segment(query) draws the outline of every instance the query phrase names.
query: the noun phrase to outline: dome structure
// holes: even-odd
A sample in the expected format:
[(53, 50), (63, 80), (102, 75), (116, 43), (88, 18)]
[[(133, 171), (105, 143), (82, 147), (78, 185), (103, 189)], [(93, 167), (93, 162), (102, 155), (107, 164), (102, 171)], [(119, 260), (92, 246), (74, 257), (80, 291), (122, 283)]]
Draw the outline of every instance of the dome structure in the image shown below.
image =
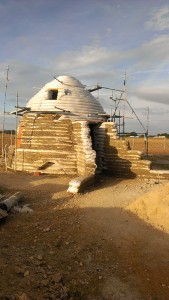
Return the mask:
[(97, 100), (86, 88), (80, 81), (73, 77), (69, 76), (59, 76), (50, 82), (46, 84), (43, 88), (28, 101), (27, 106), (32, 111), (41, 111), (56, 112), (56, 111), (68, 113), (68, 116), (81, 117), (88, 117), (101, 115), (105, 114), (105, 113), (101, 105)]

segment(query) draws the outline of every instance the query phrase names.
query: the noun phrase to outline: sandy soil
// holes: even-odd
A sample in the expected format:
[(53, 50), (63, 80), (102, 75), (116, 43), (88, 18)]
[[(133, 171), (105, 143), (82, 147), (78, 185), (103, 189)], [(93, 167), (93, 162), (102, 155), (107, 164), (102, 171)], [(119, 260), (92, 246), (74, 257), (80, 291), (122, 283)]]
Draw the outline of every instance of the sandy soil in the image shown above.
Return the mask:
[[(97, 182), (84, 193), (76, 196), (71, 195), (66, 192), (70, 178), (43, 175), (38, 177), (29, 174), (0, 172), (1, 193), (5, 198), (19, 191), (24, 193), (24, 204), (29, 204), (34, 212), (27, 213), (11, 212), (5, 220), (1, 221), (0, 228), (0, 249), (1, 253), (0, 260), (0, 299), (40, 299), (48, 299), (121, 300), (146, 300), (150, 299), (159, 300), (169, 299), (169, 239), (164, 227), (157, 228), (131, 208), (137, 199), (152, 190), (150, 199), (157, 193), (156, 189), (164, 187), (164, 182), (133, 180), (119, 180), (109, 177), (102, 176), (98, 178)], [(167, 184), (167, 192), (169, 188)]]

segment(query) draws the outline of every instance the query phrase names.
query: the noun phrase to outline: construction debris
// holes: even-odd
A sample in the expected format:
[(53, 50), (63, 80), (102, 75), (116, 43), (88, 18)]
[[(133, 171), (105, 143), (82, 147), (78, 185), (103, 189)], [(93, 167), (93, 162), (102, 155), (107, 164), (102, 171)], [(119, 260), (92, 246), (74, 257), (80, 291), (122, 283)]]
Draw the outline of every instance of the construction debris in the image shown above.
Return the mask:
[(77, 177), (73, 179), (69, 182), (69, 187), (67, 191), (68, 192), (74, 194), (81, 192), (83, 189), (90, 185), (94, 182), (94, 176), (88, 176), (86, 177)]
[(18, 204), (23, 198), (23, 194), (20, 192), (18, 192), (13, 195), (4, 200), (5, 201), (0, 202), (0, 219), (1, 219), (8, 216), (8, 212), (13, 208), (18, 205)]

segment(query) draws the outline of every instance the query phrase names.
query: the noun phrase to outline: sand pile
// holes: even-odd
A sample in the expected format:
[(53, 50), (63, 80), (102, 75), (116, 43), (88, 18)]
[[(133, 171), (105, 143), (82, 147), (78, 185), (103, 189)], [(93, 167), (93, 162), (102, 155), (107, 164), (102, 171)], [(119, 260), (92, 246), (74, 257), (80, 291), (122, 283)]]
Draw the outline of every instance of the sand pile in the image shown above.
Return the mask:
[(149, 223), (153, 226), (166, 232), (169, 233), (169, 183), (166, 184), (162, 186), (160, 186), (145, 194), (139, 198), (134, 202), (125, 208), (128, 210), (134, 213), (140, 218)]

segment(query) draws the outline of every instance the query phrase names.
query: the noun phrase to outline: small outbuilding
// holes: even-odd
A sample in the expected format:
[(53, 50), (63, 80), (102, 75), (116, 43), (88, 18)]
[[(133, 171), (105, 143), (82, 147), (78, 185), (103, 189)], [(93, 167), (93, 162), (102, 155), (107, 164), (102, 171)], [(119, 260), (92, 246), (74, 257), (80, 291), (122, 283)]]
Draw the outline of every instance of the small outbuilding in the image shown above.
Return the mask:
[(124, 140), (119, 139), (115, 122), (107, 122), (108, 118), (103, 108), (99, 102), (83, 84), (75, 78), (70, 76), (60, 76), (47, 84), (36, 94), (29, 100), (20, 120), (17, 132), (16, 147), (10, 147), (8, 155), (8, 168), (18, 171), (34, 172), (50, 174), (65, 175), (69, 175), (73, 177), (80, 176), (87, 177), (106, 171), (116, 176), (127, 177), (133, 177), (137, 176), (146, 177), (151, 177), (149, 170), (150, 162), (142, 159), (142, 153), (137, 151), (130, 150), (129, 144)]
[[(26, 109), (22, 116), (18, 127), (16, 149), (9, 151), (8, 167), (19, 171), (36, 172), (55, 174), (83, 175), (90, 174), (95, 174), (96, 170), (99, 168), (96, 161), (97, 156), (96, 151), (97, 145), (95, 137), (95, 131), (96, 127), (100, 127), (106, 120), (106, 114), (98, 101), (80, 81), (73, 77), (69, 76), (60, 76), (46, 84), (41, 90), (28, 101)], [(99, 164), (101, 165), (101, 158)]]

